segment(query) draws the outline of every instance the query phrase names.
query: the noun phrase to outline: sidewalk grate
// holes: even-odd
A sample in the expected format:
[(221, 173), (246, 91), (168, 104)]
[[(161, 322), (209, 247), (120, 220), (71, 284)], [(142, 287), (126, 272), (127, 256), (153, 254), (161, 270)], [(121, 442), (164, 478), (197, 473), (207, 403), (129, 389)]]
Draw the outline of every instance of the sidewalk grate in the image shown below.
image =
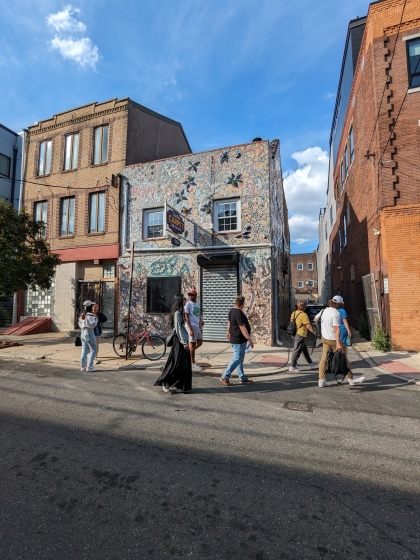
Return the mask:
[(289, 410), (301, 411), (308, 412), (313, 412), (313, 408), (311, 404), (308, 403), (296, 402), (289, 401), (284, 403), (283, 408), (285, 408)]
[(393, 361), (377, 361), (377, 364), (392, 373), (399, 374), (409, 374), (420, 375), (420, 371), (403, 362)]
[(276, 367), (283, 367), (287, 362), (287, 357), (279, 356), (274, 356), (266, 355), (257, 363), (262, 364), (269, 366)]

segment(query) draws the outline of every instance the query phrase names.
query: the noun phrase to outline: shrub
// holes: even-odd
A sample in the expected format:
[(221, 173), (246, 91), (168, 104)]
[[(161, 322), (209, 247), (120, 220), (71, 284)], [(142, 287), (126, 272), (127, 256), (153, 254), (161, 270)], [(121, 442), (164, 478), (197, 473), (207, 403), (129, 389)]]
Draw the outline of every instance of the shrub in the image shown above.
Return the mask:
[(373, 348), (380, 351), (387, 352), (391, 350), (391, 346), (388, 335), (384, 329), (378, 326), (375, 330), (372, 345)]
[(369, 325), (367, 319), (364, 315), (361, 314), (358, 319), (357, 324), (357, 329), (359, 332), (360, 336), (366, 339), (366, 340), (370, 340), (370, 334)]

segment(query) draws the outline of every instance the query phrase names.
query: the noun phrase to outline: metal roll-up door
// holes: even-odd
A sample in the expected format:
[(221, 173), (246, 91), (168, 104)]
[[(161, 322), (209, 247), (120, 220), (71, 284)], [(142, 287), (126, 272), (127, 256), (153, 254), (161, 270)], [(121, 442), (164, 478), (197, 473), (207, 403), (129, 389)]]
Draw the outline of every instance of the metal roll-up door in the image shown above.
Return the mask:
[(226, 336), (227, 322), (229, 310), (233, 307), (235, 298), (238, 294), (238, 269), (237, 265), (220, 265), (222, 266), (202, 267), (202, 313), (205, 323), (203, 333), (203, 339), (206, 341), (226, 341)]

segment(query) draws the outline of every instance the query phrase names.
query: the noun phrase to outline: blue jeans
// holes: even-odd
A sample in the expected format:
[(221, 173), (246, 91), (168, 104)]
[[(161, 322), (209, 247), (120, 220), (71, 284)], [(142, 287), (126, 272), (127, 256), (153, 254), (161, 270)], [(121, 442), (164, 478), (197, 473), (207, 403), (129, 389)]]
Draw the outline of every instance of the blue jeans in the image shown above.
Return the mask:
[(88, 330), (84, 329), (81, 333), (82, 348), (81, 357), (81, 367), (86, 367), (87, 355), (89, 351), (89, 355), (87, 367), (92, 367), (96, 356), (97, 350), (97, 344), (95, 336), (93, 329)]
[(245, 381), (247, 378), (244, 373), (243, 367), (243, 363), (245, 355), (245, 350), (248, 342), (246, 342), (239, 344), (232, 344), (234, 354), (233, 358), (227, 367), (225, 371), (222, 376), (222, 378), (229, 379), (232, 372), (237, 368), (238, 376), (240, 381)]

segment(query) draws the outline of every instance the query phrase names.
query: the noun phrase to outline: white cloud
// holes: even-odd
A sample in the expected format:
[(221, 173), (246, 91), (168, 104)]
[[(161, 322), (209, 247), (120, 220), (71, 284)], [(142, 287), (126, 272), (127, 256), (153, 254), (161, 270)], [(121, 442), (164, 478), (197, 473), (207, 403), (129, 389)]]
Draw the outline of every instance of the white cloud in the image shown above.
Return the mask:
[(86, 30), (86, 25), (73, 17), (73, 14), (79, 14), (80, 10), (70, 5), (66, 5), (63, 10), (58, 12), (54, 14), (50, 14), (47, 18), (47, 24), (53, 26), (56, 31), (62, 33), (84, 33)]
[(62, 57), (73, 62), (82, 68), (86, 68), (90, 67), (95, 70), (100, 57), (99, 49), (93, 43), (89, 37), (80, 37), (80, 34), (85, 33), (87, 29), (85, 24), (74, 17), (80, 14), (80, 10), (70, 5), (66, 5), (63, 10), (54, 14), (50, 14), (47, 18), (47, 24), (53, 27), (57, 33), (50, 43), (51, 47), (59, 52)]
[(327, 92), (323, 95), (323, 99), (327, 101), (330, 101), (335, 100), (336, 96), (336, 93), (332, 92)]
[(298, 169), (286, 171), (284, 175), (284, 183), (286, 198), (290, 216), (289, 223), (292, 241), (298, 244), (302, 244), (309, 241), (315, 242), (318, 237), (318, 218), (320, 208), (325, 206), (328, 174), (328, 154), (316, 145), (301, 152), (294, 152), (291, 157), (298, 163)]

